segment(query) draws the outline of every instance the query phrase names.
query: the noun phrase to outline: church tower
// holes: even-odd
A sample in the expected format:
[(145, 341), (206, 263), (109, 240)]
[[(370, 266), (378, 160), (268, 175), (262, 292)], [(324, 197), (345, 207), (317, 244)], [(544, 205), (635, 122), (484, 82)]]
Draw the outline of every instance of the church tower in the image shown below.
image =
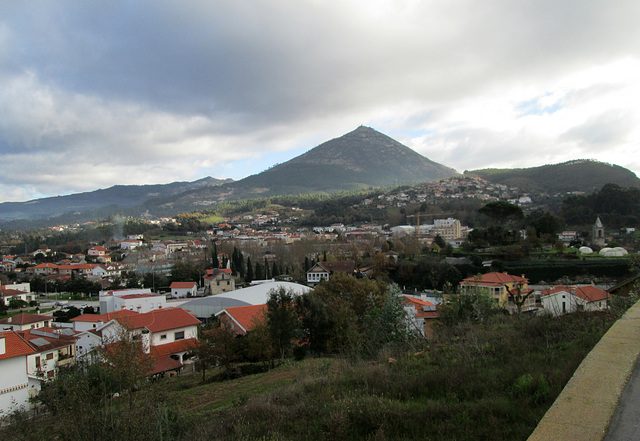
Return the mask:
[(592, 231), (592, 245), (601, 247), (605, 247), (604, 227), (598, 215)]

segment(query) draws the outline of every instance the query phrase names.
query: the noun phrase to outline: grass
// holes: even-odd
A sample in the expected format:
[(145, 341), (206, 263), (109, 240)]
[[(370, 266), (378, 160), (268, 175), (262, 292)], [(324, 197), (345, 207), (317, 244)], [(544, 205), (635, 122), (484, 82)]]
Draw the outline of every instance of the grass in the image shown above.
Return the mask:
[[(138, 405), (148, 413), (150, 427), (166, 427), (164, 439), (181, 440), (237, 439), (292, 440), (324, 439), (341, 440), (526, 440), (582, 360), (615, 320), (614, 314), (605, 313), (580, 313), (559, 318), (496, 316), (482, 323), (464, 323), (440, 329), (435, 341), (415, 341), (411, 347), (383, 348), (377, 359), (327, 358), (307, 359), (300, 362), (287, 361), (281, 366), (268, 372), (220, 382), (211, 381), (219, 372), (211, 371), (205, 384), (198, 373), (162, 380), (137, 393)], [(58, 439), (71, 439), (55, 429), (66, 426), (59, 421), (67, 417), (72, 425), (75, 416), (62, 413), (54, 419), (44, 417), (35, 424), (29, 423), (22, 437), (15, 436), (17, 432), (7, 432), (10, 439), (37, 440), (40, 433)], [(131, 439), (149, 439), (148, 435), (131, 432)], [(107, 422), (117, 428), (119, 423), (117, 419)], [(92, 425), (106, 424), (96, 420)]]

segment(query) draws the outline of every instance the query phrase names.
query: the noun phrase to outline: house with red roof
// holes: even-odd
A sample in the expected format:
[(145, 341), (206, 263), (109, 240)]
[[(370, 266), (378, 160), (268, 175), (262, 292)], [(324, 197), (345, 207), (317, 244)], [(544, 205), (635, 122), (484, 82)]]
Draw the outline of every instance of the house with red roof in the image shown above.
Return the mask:
[(216, 269), (208, 269), (204, 279), (205, 293), (214, 295), (215, 294), (219, 294), (225, 292), (233, 291), (236, 289), (235, 280), (232, 274), (232, 270), (230, 269), (214, 268)]
[(171, 295), (172, 298), (179, 298), (194, 297), (196, 296), (198, 287), (197, 282), (174, 282), (170, 285)]
[(22, 313), (2, 319), (0, 319), (0, 330), (10, 330), (21, 331), (31, 329), (36, 329), (50, 326), (53, 321), (53, 317), (44, 315), (26, 313), (22, 312)]
[(407, 323), (410, 331), (417, 332), (424, 336), (430, 337), (433, 336), (434, 325), (438, 318), (438, 312), (435, 304), (424, 299), (406, 295), (402, 295), (402, 299), (407, 319)]
[(35, 266), (27, 268), (26, 271), (28, 274), (32, 274), (36, 276), (45, 276), (58, 273), (59, 266), (55, 264), (51, 263), (42, 263)]
[(35, 353), (34, 349), (14, 331), (0, 331), (0, 372), (3, 372), (0, 376), (0, 420), (13, 411), (21, 407), (28, 408), (29, 392), (29, 379), (27, 373), (27, 356)]
[(29, 344), (33, 349), (34, 353), (27, 356), (27, 374), (31, 384), (35, 385), (36, 389), (40, 390), (41, 383), (46, 380), (54, 378), (58, 369), (63, 366), (75, 363), (76, 347), (76, 340), (75, 333), (68, 329), (46, 327), (44, 328), (27, 330), (18, 332), (21, 338)]
[(507, 273), (495, 272), (484, 274), (480, 274), (476, 276), (463, 279), (458, 286), (461, 293), (482, 293), (488, 295), (495, 300), (496, 304), (500, 307), (515, 310), (515, 306), (511, 298), (515, 295), (529, 296), (522, 306), (522, 311), (532, 310), (536, 308), (536, 300), (532, 290), (528, 288), (529, 280), (523, 276), (514, 276)]
[(95, 246), (88, 249), (87, 254), (88, 256), (96, 258), (109, 256), (109, 251), (107, 248), (100, 246)]
[(547, 289), (541, 291), (541, 300), (544, 310), (548, 313), (557, 316), (581, 310), (584, 311), (594, 311), (607, 309), (610, 296), (608, 292), (593, 285), (580, 285), (578, 286), (557, 286)]
[(123, 317), (118, 317), (101, 328), (103, 342), (115, 341), (124, 329), (140, 336), (147, 351), (155, 347), (171, 344), (172, 353), (167, 355), (174, 355), (182, 364), (184, 355), (189, 352), (197, 340), (197, 330), (201, 322), (186, 310), (179, 308), (165, 308), (158, 310), (154, 310), (143, 314), (139, 314)]
[[(86, 316), (83, 322), (82, 316), (73, 319), (74, 325), (84, 330), (78, 334), (78, 356), (85, 357), (92, 353), (97, 346), (106, 347), (116, 345), (124, 333), (132, 333), (134, 340), (140, 340), (142, 351), (152, 356), (153, 366), (148, 375), (155, 375), (182, 369), (186, 361), (185, 357), (197, 344), (197, 331), (200, 321), (187, 311), (179, 308), (165, 308), (141, 314), (131, 311), (97, 315), (91, 317), (98, 326), (87, 329), (86, 324), (92, 323)], [(111, 319), (105, 323), (106, 318)]]
[(31, 293), (30, 284), (28, 283), (20, 283), (16, 284), (0, 285), (0, 302), (8, 306), (11, 300), (22, 300), (26, 302), (33, 300), (35, 296)]
[(222, 326), (231, 328), (235, 333), (243, 335), (247, 333), (258, 320), (261, 320), (266, 312), (266, 304), (260, 304), (258, 305), (250, 305), (225, 308), (216, 314), (216, 315), (220, 320)]

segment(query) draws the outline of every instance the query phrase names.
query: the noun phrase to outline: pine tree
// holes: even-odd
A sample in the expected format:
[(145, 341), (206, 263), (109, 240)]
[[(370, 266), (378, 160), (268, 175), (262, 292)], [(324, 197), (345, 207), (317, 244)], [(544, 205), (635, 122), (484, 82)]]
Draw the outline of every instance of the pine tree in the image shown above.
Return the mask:
[(247, 283), (251, 283), (253, 280), (253, 271), (250, 257), (248, 257), (247, 260), (247, 268), (246, 275), (244, 278), (245, 282)]
[(264, 271), (263, 266), (259, 263), (261, 262), (256, 262), (255, 269), (255, 279), (258, 280), (264, 280)]
[(212, 253), (212, 264), (214, 269), (217, 268), (219, 268), (219, 263), (217, 255), (217, 246), (214, 241), (214, 247)]

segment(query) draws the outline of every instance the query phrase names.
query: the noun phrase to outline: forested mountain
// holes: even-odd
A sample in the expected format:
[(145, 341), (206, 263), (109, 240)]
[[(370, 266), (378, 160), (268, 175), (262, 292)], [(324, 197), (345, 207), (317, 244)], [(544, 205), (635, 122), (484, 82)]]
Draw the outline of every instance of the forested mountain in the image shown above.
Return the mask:
[(516, 187), (525, 192), (541, 192), (553, 194), (579, 191), (589, 193), (600, 189), (606, 184), (610, 183), (625, 187), (640, 187), (640, 180), (634, 173), (623, 167), (591, 160), (576, 160), (563, 163), (529, 168), (507, 169), (483, 169), (464, 172), (466, 174), (483, 178), (493, 183), (503, 184), (512, 187)]
[(291, 160), (273, 167), (263, 172), (229, 184), (213, 188), (203, 188), (172, 197), (149, 202), (161, 208), (184, 209), (190, 207), (205, 207), (213, 202), (270, 196), (321, 193), (328, 194), (371, 187), (382, 187), (433, 181), (458, 174), (455, 170), (434, 162), (387, 136), (371, 128), (362, 126), (343, 136), (326, 142)]
[(152, 198), (173, 195), (197, 188), (221, 185), (233, 181), (229, 179), (223, 180), (208, 177), (192, 182), (174, 182), (169, 184), (147, 185), (118, 185), (105, 189), (101, 189), (94, 191), (54, 197), (45, 198), (24, 202), (10, 202), (0, 203), (0, 220), (5, 221), (17, 219), (42, 219), (59, 216), (73, 212), (87, 212), (96, 210), (101, 212), (109, 206), (114, 211), (119, 209), (138, 206)]
[[(456, 175), (456, 170), (434, 162), (387, 136), (369, 127), (362, 126), (343, 136), (326, 142), (291, 160), (274, 166), (263, 172), (237, 181), (206, 178), (192, 182), (177, 182), (161, 185), (119, 185), (107, 189), (17, 203), (0, 203), (0, 220), (4, 228), (10, 229), (43, 226), (45, 222), (66, 223), (79, 222), (116, 213), (137, 216), (143, 213), (160, 216), (165, 216), (205, 209), (220, 202), (287, 195), (324, 194), (378, 187), (388, 187), (434, 181)], [(591, 193), (601, 189), (606, 183), (626, 187), (640, 188), (640, 179), (632, 172), (622, 167), (589, 160), (578, 160), (560, 164), (518, 169), (487, 169), (464, 172), (470, 176), (481, 177), (491, 182), (518, 188), (522, 192), (546, 193), (550, 195), (571, 192)]]

